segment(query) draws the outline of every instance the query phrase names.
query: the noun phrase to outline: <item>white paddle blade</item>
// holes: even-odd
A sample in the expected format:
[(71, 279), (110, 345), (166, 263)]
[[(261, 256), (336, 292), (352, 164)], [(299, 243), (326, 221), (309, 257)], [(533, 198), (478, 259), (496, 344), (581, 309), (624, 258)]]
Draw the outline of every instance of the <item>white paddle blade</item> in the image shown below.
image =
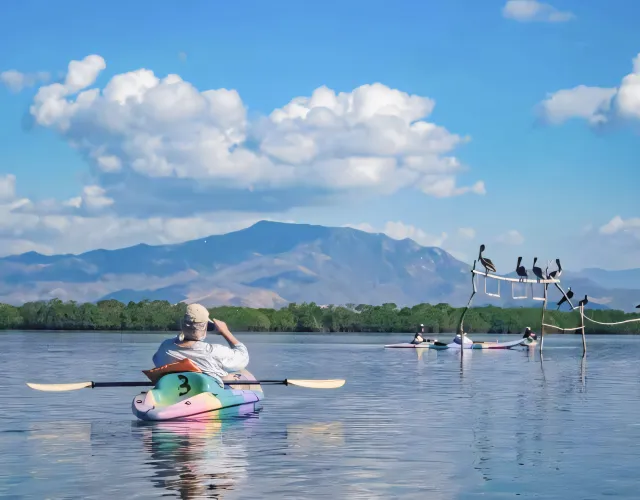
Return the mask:
[(92, 388), (92, 382), (78, 382), (80, 383), (56, 384), (46, 384), (26, 383), (30, 388), (41, 391), (56, 392), (77, 390), (85, 388)]
[(345, 384), (345, 380), (340, 379), (318, 380), (297, 380), (287, 379), (288, 385), (293, 385), (301, 387), (311, 388), (318, 389), (332, 389), (341, 387)]

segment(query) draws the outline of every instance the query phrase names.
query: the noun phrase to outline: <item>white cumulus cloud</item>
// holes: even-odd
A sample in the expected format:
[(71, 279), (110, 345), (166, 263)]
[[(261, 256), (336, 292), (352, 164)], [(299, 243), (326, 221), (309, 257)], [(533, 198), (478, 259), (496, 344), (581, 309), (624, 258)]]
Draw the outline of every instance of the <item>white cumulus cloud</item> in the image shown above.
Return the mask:
[(524, 242), (524, 238), (520, 232), (514, 229), (512, 229), (502, 234), (497, 237), (497, 241), (504, 244), (517, 246), (518, 245), (522, 245)]
[(16, 178), (12, 174), (0, 178), (0, 256), (26, 252), (32, 250), (44, 253), (77, 253), (98, 248), (115, 249), (140, 243), (155, 244), (176, 243), (244, 228), (266, 217), (256, 213), (220, 212), (203, 212), (187, 217), (124, 217), (101, 210), (111, 204), (111, 200), (104, 196), (104, 191), (98, 186), (86, 186), (79, 197), (69, 200), (63, 204), (68, 210), (62, 211), (60, 204), (34, 203), (26, 198), (18, 198), (16, 191)]
[(589, 123), (594, 125), (607, 121), (607, 116), (610, 110), (611, 102), (617, 91), (617, 88), (609, 88), (591, 87), (580, 85), (571, 89), (561, 90), (550, 94), (540, 105), (542, 114), (548, 122), (555, 124), (559, 124), (573, 118), (579, 118), (587, 120)]
[(476, 234), (476, 233), (475, 229), (471, 228), (459, 228), (457, 232), (460, 237), (464, 239), (470, 240), (475, 238)]
[(607, 235), (612, 235), (621, 232), (625, 232), (637, 237), (640, 238), (640, 217), (624, 219), (619, 216), (615, 216), (606, 224), (599, 228), (599, 233)]
[(448, 235), (445, 231), (438, 235), (432, 235), (414, 226), (405, 224), (399, 221), (390, 221), (385, 224), (383, 232), (392, 238), (400, 240), (407, 238), (409, 238), (424, 246), (432, 246), (441, 247), (448, 237)]
[(350, 92), (337, 92), (326, 87), (319, 87), (309, 97), (297, 97), (264, 117), (249, 120), (246, 107), (237, 91), (230, 89), (199, 90), (174, 73), (160, 78), (147, 68), (114, 75), (103, 89), (91, 87), (107, 64), (101, 56), (92, 55), (70, 63), (64, 82), (41, 86), (30, 109), (37, 124), (55, 130), (94, 164), (96, 174), (104, 179), (129, 172), (150, 179), (170, 178), (196, 181), (203, 190), (208, 182), (224, 188), (258, 191), (304, 187), (335, 191), (362, 190), (390, 194), (402, 188), (414, 187), (431, 196), (442, 197), (486, 193), (481, 180), (470, 186), (457, 186), (457, 175), (465, 168), (451, 152), (467, 139), (426, 120), (435, 105), (432, 99), (403, 92), (378, 83), (363, 85)]
[(508, 0), (502, 9), (502, 13), (505, 18), (511, 19), (522, 22), (564, 22), (572, 20), (576, 17), (572, 12), (566, 11), (562, 11), (549, 4), (533, 0)]
[(4, 176), (0, 176), (0, 202), (4, 200), (11, 200), (15, 197), (16, 179), (15, 175), (9, 174)]
[(464, 262), (468, 262), (469, 241), (476, 237), (476, 230), (472, 228), (466, 227), (459, 228), (450, 234), (446, 232), (442, 232), (439, 234), (433, 234), (426, 231), (413, 225), (398, 221), (387, 221), (383, 226), (376, 226), (369, 223), (349, 224), (345, 224), (344, 227), (349, 227), (371, 233), (384, 234), (394, 239), (400, 240), (408, 238), (423, 246), (430, 247), (438, 247), (445, 250), (457, 259)]
[(371, 233), (380, 234), (384, 234), (396, 240), (410, 239), (423, 246), (434, 246), (441, 247), (448, 237), (447, 233), (443, 232), (439, 235), (430, 234), (419, 228), (412, 225), (406, 224), (400, 221), (387, 221), (382, 228), (377, 228), (369, 223), (349, 224), (345, 224), (344, 227), (349, 227)]
[(579, 85), (570, 89), (563, 89), (548, 95), (546, 99), (539, 104), (539, 109), (542, 117), (547, 121), (553, 124), (560, 124), (572, 118), (586, 119), (592, 126), (608, 122), (617, 117), (627, 120), (640, 120), (640, 53), (632, 60), (632, 72), (623, 78), (620, 85), (614, 88)]
[(50, 78), (50, 74), (47, 72), (25, 73), (12, 69), (0, 73), (0, 82), (10, 90), (17, 93), (28, 87), (32, 87), (37, 84), (43, 82), (47, 82)]
[(607, 222), (599, 226), (584, 227), (580, 232), (578, 243), (572, 243), (573, 258), (581, 263), (585, 267), (602, 267), (606, 269), (628, 269), (640, 267), (640, 217), (630, 217), (626, 218), (616, 215)]

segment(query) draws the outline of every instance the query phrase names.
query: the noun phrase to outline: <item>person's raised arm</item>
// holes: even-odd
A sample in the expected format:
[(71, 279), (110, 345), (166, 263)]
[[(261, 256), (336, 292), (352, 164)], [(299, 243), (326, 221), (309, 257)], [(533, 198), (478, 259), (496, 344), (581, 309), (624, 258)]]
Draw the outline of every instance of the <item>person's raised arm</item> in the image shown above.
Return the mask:
[(215, 353), (225, 370), (229, 372), (241, 370), (247, 366), (249, 361), (249, 356), (248, 351), (245, 345), (236, 339), (227, 326), (225, 322), (216, 319), (212, 319), (217, 331), (229, 344), (231, 348), (226, 348), (222, 346), (217, 346)]
[(229, 329), (226, 323), (220, 320), (212, 319), (217, 331), (231, 346), (235, 346), (242, 343), (237, 340)]

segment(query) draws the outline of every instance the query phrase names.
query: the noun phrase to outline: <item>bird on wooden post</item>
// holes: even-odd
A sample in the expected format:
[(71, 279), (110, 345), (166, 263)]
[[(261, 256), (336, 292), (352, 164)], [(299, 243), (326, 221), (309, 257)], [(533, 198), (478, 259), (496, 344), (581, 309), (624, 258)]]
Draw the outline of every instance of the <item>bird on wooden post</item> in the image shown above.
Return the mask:
[(567, 291), (566, 295), (563, 295), (563, 296), (557, 304), (557, 310), (559, 310), (560, 306), (569, 299), (571, 299), (573, 297), (574, 293), (571, 288), (570, 286), (567, 290)]
[(558, 267), (558, 269), (553, 271), (552, 272), (548, 274), (548, 278), (551, 279), (555, 279), (561, 275), (562, 273), (562, 268), (560, 263), (560, 259), (556, 259), (556, 263)]
[(543, 280), (544, 276), (541, 268), (535, 265), (537, 261), (537, 257), (534, 257), (532, 270), (534, 274), (538, 279), (539, 280)]
[(528, 274), (525, 267), (521, 265), (522, 259), (522, 257), (518, 257), (517, 263), (516, 270), (517, 275), (521, 278), (520, 282), (524, 279), (528, 278)]
[(578, 305), (580, 306), (578, 307), (583, 307), (588, 303), (588, 299), (586, 294), (584, 298), (585, 299), (580, 300)]
[(495, 265), (494, 265), (490, 259), (482, 256), (482, 252), (484, 252), (485, 248), (485, 244), (481, 244), (478, 259), (485, 269), (485, 274), (488, 274), (488, 271), (497, 272)]

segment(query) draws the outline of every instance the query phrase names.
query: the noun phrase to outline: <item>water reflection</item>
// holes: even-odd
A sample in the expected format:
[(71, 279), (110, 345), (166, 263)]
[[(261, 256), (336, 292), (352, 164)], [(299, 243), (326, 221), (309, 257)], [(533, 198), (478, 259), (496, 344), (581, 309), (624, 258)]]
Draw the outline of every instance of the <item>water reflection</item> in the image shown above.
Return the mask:
[(306, 424), (293, 424), (287, 425), (287, 442), (289, 449), (296, 451), (309, 452), (316, 452), (322, 448), (344, 446), (345, 442), (344, 436), (343, 425), (341, 422), (332, 422), (326, 423), (317, 422)]
[[(473, 349), (465, 350), (464, 351), (461, 349), (458, 354), (460, 358), (460, 378), (462, 379), (464, 378), (464, 374), (465, 368), (468, 372), (471, 364), (471, 359), (473, 355), (474, 351)], [(445, 352), (447, 351), (442, 351)]]
[(45, 394), (25, 388), (24, 362), (34, 350), (45, 353), (36, 366), (40, 379), (60, 380), (60, 353), (47, 353), (46, 345), (69, 351), (67, 380), (135, 380), (149, 355), (147, 345), (127, 344), (120, 350), (118, 337), (101, 337), (77, 350), (77, 335), (7, 334), (4, 354), (8, 370), (0, 401), (0, 450), (0, 498), (242, 498), (345, 498), (349, 500), (383, 498), (434, 498), (466, 500), (482, 498), (638, 498), (638, 464), (640, 443), (638, 365), (640, 343), (636, 337), (611, 336), (590, 338), (589, 360), (581, 359), (580, 336), (545, 336), (544, 359), (539, 359), (539, 351), (465, 351), (461, 365), (458, 351), (419, 350), (415, 353), (364, 346), (358, 337), (313, 337), (324, 341), (304, 344), (293, 335), (290, 342), (258, 341), (251, 347), (256, 373), (314, 378), (345, 377), (349, 382), (337, 392), (273, 386), (258, 419), (158, 424), (132, 423), (131, 393), (120, 388)]
[(79, 474), (90, 453), (91, 423), (78, 421), (42, 422), (31, 422), (26, 424), (15, 421), (10, 424), (11, 427), (0, 432), (0, 466), (0, 498), (19, 498), (16, 493), (31, 498), (45, 498), (50, 495), (49, 489), (51, 481), (73, 480)]
[[(158, 422), (134, 422), (132, 425), (142, 440), (143, 446), (148, 455), (146, 463), (153, 468), (152, 483), (155, 487), (175, 493), (181, 499), (210, 498), (222, 498), (247, 477), (248, 454), (246, 447), (247, 431), (258, 423), (258, 416), (261, 406), (254, 403), (238, 407), (222, 410), (205, 418), (182, 421)], [(237, 435), (236, 430), (241, 430), (241, 435)]]

